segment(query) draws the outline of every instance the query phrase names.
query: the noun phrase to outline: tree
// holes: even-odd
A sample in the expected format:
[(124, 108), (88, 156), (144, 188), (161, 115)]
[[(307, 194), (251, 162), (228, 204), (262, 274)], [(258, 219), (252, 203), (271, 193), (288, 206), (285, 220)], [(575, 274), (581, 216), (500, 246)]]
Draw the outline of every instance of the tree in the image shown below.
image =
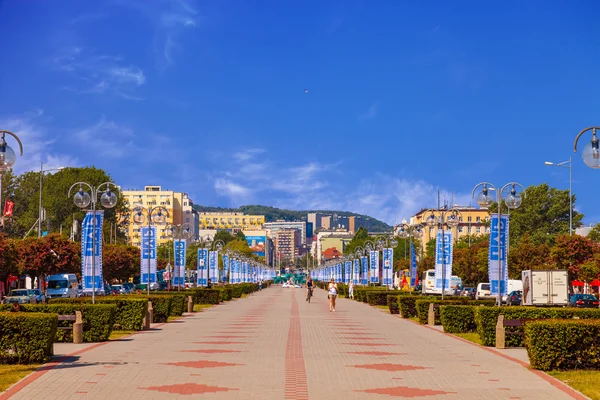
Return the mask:
[(570, 280), (578, 278), (579, 270), (582, 264), (594, 259), (594, 255), (600, 251), (600, 245), (597, 243), (585, 237), (578, 235), (559, 235), (556, 239), (555, 245), (551, 248), (550, 255), (552, 261), (558, 269), (568, 269)]
[(537, 270), (554, 269), (557, 267), (551, 262), (550, 253), (550, 248), (545, 244), (536, 245), (532, 243), (529, 235), (525, 234), (519, 244), (515, 246), (509, 247), (508, 260), (508, 268), (509, 278), (514, 279), (521, 279), (521, 272), (524, 270)]
[(480, 282), (484, 282), (488, 281), (488, 261), (489, 241), (481, 240), (476, 243), (471, 245), (471, 247), (454, 247), (453, 252), (452, 274), (460, 277), (464, 284), (473, 286)]
[(581, 264), (578, 273), (578, 279), (588, 282), (592, 281), (600, 277), (600, 255), (596, 254), (593, 259), (591, 259)]
[[(569, 191), (551, 188), (545, 183), (540, 185), (532, 185), (527, 188), (521, 206), (510, 211), (510, 242), (511, 246), (519, 243), (526, 233), (530, 236), (531, 243), (538, 245), (544, 243), (552, 246), (557, 235), (569, 233)], [(583, 215), (573, 209), (573, 228), (581, 226)], [(496, 203), (490, 207), (490, 213), (498, 212)], [(501, 212), (506, 213), (506, 208), (504, 204)], [(575, 196), (573, 196), (573, 205), (575, 205)]]
[(600, 223), (598, 223), (594, 225), (592, 229), (587, 236), (590, 240), (592, 240), (596, 242), (600, 242)]
[(16, 248), (14, 240), (10, 239), (4, 234), (0, 232), (0, 281), (6, 281), (9, 275), (18, 275), (18, 270), (17, 261), (18, 257)]
[(237, 240), (241, 240), (246, 241), (246, 238), (243, 232), (241, 230), (237, 232), (235, 238)]
[(56, 234), (52, 234), (45, 237), (39, 238), (27, 238), (23, 240), (19, 240), (15, 242), (18, 254), (18, 261), (19, 273), (25, 275), (29, 275), (33, 277), (39, 277), (43, 280), (48, 275), (59, 273), (81, 273), (80, 243), (70, 242), (66, 237)]
[(140, 251), (138, 247), (121, 244), (105, 244), (103, 250), (103, 278), (110, 282), (114, 280), (126, 281), (137, 274), (139, 274), (140, 264)]
[(247, 242), (245, 239), (241, 240), (236, 238), (236, 240), (231, 241), (224, 247), (223, 252), (227, 251), (232, 252), (236, 252), (247, 257), (252, 257), (252, 251), (249, 247)]
[[(225, 230), (218, 230), (213, 239), (213, 243), (219, 240), (226, 244), (235, 239), (236, 239), (229, 231)], [(243, 239), (245, 240), (245, 235)]]

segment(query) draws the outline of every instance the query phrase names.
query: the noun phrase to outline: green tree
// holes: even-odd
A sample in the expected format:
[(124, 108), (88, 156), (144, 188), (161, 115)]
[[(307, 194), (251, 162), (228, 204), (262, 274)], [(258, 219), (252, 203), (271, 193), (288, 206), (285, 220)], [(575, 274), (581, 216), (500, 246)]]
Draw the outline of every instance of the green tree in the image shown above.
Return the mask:
[(103, 276), (105, 280), (111, 281), (115, 280), (126, 281), (130, 278), (139, 274), (140, 264), (140, 249), (134, 246), (119, 244), (105, 244), (103, 248)]
[(577, 279), (579, 270), (582, 264), (594, 259), (594, 255), (600, 252), (600, 245), (597, 243), (585, 237), (578, 235), (571, 235), (560, 235), (556, 238), (556, 242), (551, 249), (550, 254), (551, 259), (558, 269), (567, 269), (569, 272), (570, 279)]
[(578, 273), (578, 279), (588, 282), (592, 281), (600, 277), (600, 255), (596, 254), (593, 258), (581, 264)]
[(6, 281), (9, 275), (16, 275), (19, 273), (17, 264), (18, 256), (17, 250), (15, 244), (15, 240), (9, 238), (4, 234), (0, 232), (0, 281)]
[(590, 240), (592, 240), (596, 242), (600, 242), (600, 223), (598, 223), (594, 225), (592, 229), (587, 236)]
[(237, 240), (241, 240), (246, 241), (246, 238), (243, 232), (241, 230), (236, 233), (235, 238)]
[(537, 270), (554, 269), (557, 267), (551, 262), (550, 253), (550, 247), (544, 243), (537, 245), (533, 244), (528, 234), (525, 234), (519, 244), (509, 248), (508, 259), (508, 270), (510, 279), (521, 279), (521, 272), (524, 270)]
[[(213, 241), (215, 242), (219, 240), (226, 244), (235, 239), (236, 239), (229, 231), (225, 230), (219, 230), (215, 235)], [(243, 239), (245, 240), (245, 235)]]
[(359, 228), (354, 235), (352, 240), (345, 246), (344, 251), (345, 254), (349, 254), (354, 253), (357, 247), (364, 247), (365, 242), (369, 239), (369, 235), (367, 229), (363, 227), (359, 227)]
[[(527, 188), (521, 206), (510, 211), (510, 242), (511, 246), (519, 243), (526, 233), (530, 236), (531, 243), (538, 245), (544, 243), (552, 246), (557, 235), (569, 233), (569, 191), (551, 188), (546, 183), (538, 185), (532, 185)], [(573, 209), (573, 228), (581, 226), (583, 215)], [(491, 213), (498, 212), (496, 203), (489, 208)], [(507, 213), (506, 205), (502, 206), (502, 212)], [(573, 196), (573, 205), (575, 205), (575, 196)]]
[(465, 285), (473, 286), (480, 282), (484, 282), (488, 281), (488, 259), (489, 241), (481, 240), (469, 247), (457, 246), (453, 249), (453, 258), (452, 269), (453, 275), (459, 276)]

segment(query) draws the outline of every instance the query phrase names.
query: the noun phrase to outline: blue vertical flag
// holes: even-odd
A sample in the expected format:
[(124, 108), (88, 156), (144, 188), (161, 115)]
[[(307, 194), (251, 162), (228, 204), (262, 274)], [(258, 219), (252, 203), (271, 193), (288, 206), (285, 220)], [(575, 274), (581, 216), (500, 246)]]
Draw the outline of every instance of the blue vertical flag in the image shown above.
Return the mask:
[[(83, 290), (91, 292), (93, 290), (92, 279), (92, 265), (95, 264), (94, 273), (95, 277), (94, 282), (97, 291), (103, 289), (102, 258), (102, 228), (104, 217), (104, 210), (95, 211), (95, 218), (93, 211), (88, 211), (85, 216), (82, 225), (82, 244), (81, 248), (82, 254), (82, 272)], [(94, 263), (92, 263), (92, 258), (95, 258)], [(94, 218), (95, 220), (95, 231), (94, 228)]]
[(216, 251), (209, 251), (209, 279), (211, 279), (211, 283), (216, 284), (218, 280), (218, 252)]
[(359, 283), (360, 277), (360, 263), (359, 259), (354, 259), (353, 266), (353, 273), (352, 280), (355, 285)]
[(436, 252), (435, 275), (435, 289), (441, 291), (442, 289), (442, 276), (443, 278), (443, 283), (444, 291), (450, 289), (450, 285), (452, 272), (452, 231), (444, 231), (438, 228), (436, 239)]
[(349, 284), (351, 279), (352, 271), (352, 261), (349, 260), (345, 262), (344, 271), (344, 282), (345, 284)]
[[(223, 277), (223, 281), (226, 282), (228, 281), (229, 267), (229, 256), (225, 254), (222, 255), (223, 266), (223, 270), (224, 272)], [(231, 283), (230, 279), (229, 282), (230, 283)]]
[(379, 252), (378, 250), (376, 251), (370, 251), (370, 271), (371, 275), (370, 279), (370, 283), (379, 283)]
[(181, 240), (174, 240), (174, 267), (173, 286), (179, 286), (184, 287), (185, 285), (184, 276), (185, 272), (186, 250), (186, 238)]
[(383, 251), (383, 285), (393, 285), (393, 278), (392, 280), (393, 273), (393, 248), (384, 248)]
[(417, 270), (417, 263), (416, 254), (413, 241), (410, 243), (411, 265), (410, 273), (411, 275), (410, 286), (414, 288), (416, 286)]
[(490, 236), (488, 262), (488, 274), (490, 285), (490, 293), (493, 297), (498, 295), (498, 268), (501, 268), (500, 295), (506, 295), (506, 287), (508, 278), (507, 267), (507, 242), (509, 231), (509, 216), (505, 214), (501, 214), (500, 237), (498, 237), (498, 214), (492, 214), (490, 221)]
[(198, 249), (197, 273), (197, 286), (206, 286), (208, 277), (208, 250), (204, 248), (200, 248), (202, 249)]
[(364, 255), (361, 259), (362, 269), (361, 284), (365, 285), (369, 283), (369, 269), (368, 258)]
[(150, 283), (156, 283), (156, 226), (146, 227), (141, 227), (140, 233), (142, 246), (141, 247), (141, 284), (148, 284), (148, 277)]

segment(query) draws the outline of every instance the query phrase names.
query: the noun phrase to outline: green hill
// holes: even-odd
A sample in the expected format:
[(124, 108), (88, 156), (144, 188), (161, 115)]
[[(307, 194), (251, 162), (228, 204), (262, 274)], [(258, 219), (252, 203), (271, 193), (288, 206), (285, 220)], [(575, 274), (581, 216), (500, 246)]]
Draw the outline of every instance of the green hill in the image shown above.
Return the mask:
[(241, 212), (250, 215), (264, 215), (267, 222), (272, 222), (280, 220), (289, 221), (301, 221), (306, 220), (308, 213), (319, 213), (327, 215), (350, 216), (359, 216), (364, 220), (369, 222), (369, 231), (374, 232), (388, 232), (392, 230), (392, 227), (385, 223), (369, 216), (345, 211), (325, 210), (317, 210), (301, 211), (282, 209), (269, 206), (253, 205), (245, 205), (238, 208), (229, 208), (206, 206), (194, 205), (194, 209), (200, 212)]

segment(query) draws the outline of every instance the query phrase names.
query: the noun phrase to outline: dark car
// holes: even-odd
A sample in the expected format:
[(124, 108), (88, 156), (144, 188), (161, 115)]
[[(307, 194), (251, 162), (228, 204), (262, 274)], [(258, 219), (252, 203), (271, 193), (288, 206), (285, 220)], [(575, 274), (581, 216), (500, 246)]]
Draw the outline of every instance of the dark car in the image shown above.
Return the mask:
[(600, 302), (594, 295), (588, 294), (575, 294), (569, 299), (569, 304), (574, 307), (585, 308), (597, 308), (600, 306)]
[(465, 287), (460, 294), (460, 296), (467, 297), (472, 298), (470, 299), (475, 299), (476, 289), (477, 288), (471, 287)]
[(522, 294), (522, 290), (517, 290), (509, 293), (507, 297), (506, 304), (508, 305), (517, 306), (521, 305)]

